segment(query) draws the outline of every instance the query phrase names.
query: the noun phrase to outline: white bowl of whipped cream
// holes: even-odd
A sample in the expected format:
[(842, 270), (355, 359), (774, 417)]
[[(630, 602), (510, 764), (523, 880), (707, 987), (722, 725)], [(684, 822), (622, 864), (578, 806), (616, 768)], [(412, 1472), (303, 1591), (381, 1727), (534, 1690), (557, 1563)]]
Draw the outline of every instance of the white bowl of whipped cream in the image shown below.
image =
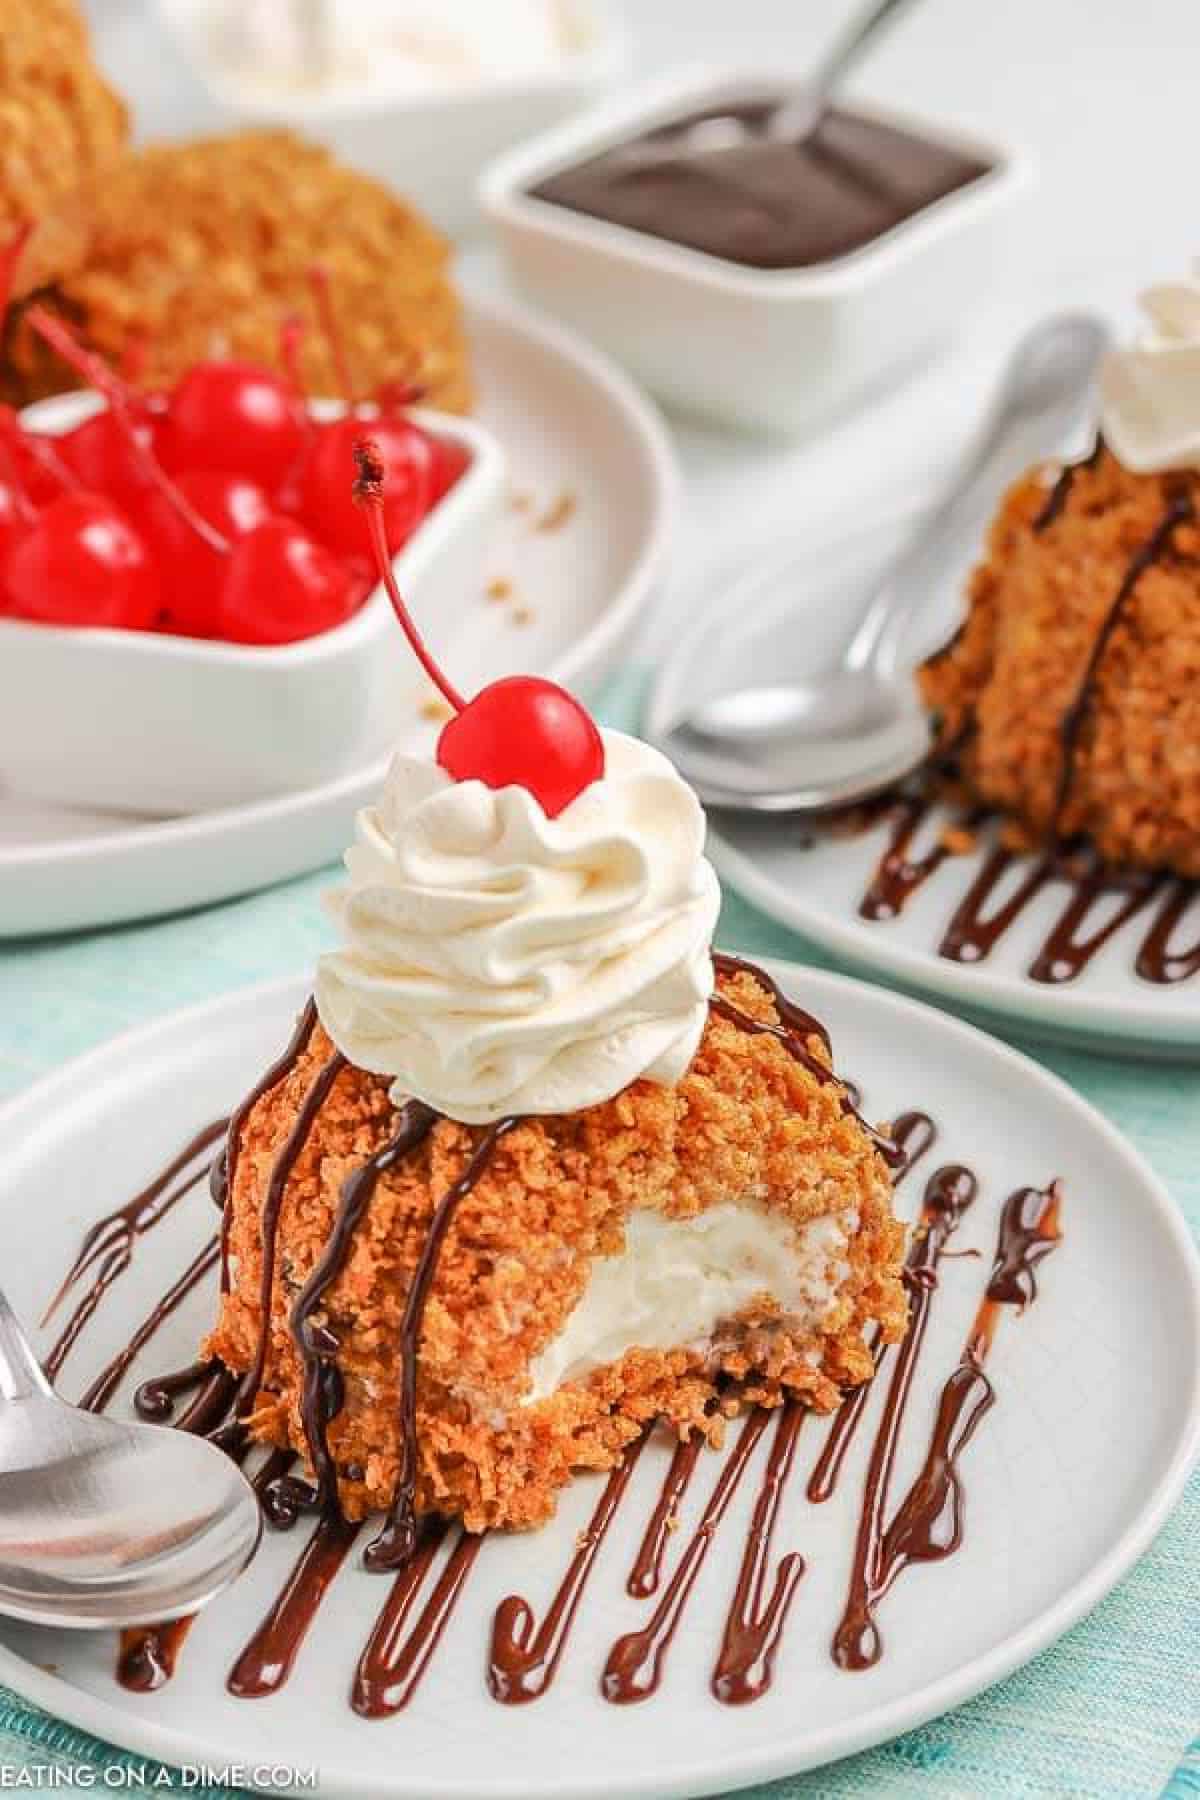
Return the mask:
[(348, 163), (400, 190), (451, 236), (469, 231), (477, 220), (475, 192), (480, 170), (492, 156), (593, 101), (626, 67), (628, 43), (613, 0), (157, 0), (159, 11), (202, 83), (232, 124), (285, 124), (326, 145)]

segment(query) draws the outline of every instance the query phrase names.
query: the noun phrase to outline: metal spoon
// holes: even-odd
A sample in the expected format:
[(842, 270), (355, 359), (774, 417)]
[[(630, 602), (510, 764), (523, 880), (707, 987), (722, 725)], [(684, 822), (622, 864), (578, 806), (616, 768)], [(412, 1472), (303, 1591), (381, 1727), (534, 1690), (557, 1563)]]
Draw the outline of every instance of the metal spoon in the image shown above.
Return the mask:
[(752, 132), (738, 114), (715, 112), (662, 143), (640, 143), (628, 148), (640, 163), (676, 161), (684, 151), (689, 156), (702, 156), (746, 146), (757, 136), (798, 146), (816, 129), (845, 77), (887, 23), (916, 0), (872, 0), (820, 60), (801, 86), (791, 91), (773, 106), (762, 126)]
[[(1095, 437), (1095, 377), (1110, 336), (1103, 322), (1087, 314), (1062, 314), (1035, 326), (1014, 351), (983, 429), (942, 501), (872, 600), (836, 664), (808, 662), (803, 618), (790, 603), (804, 601), (805, 553), (796, 551), (750, 570), (695, 632), (682, 640), (661, 672), (647, 714), (647, 735), (663, 747), (708, 804), (768, 812), (813, 810), (863, 799), (910, 773), (928, 753), (932, 735), (910, 671), (902, 666), (901, 650), (941, 568), (957, 548), (977, 549), (1002, 486), (1031, 461), (1067, 449), (1082, 451)], [(680, 686), (679, 668), (727, 663), (730, 631), (743, 637), (763, 611), (762, 589), (782, 595), (785, 605), (749, 647), (753, 675), (672, 715), (663, 699)]]
[(42, 1626), (93, 1628), (175, 1618), (198, 1610), (234, 1580), (253, 1556), (262, 1530), (258, 1503), (245, 1477), (225, 1455), (205, 1439), (156, 1426), (118, 1423), (71, 1407), (54, 1394), (4, 1295), (0, 1291), (0, 1612)]

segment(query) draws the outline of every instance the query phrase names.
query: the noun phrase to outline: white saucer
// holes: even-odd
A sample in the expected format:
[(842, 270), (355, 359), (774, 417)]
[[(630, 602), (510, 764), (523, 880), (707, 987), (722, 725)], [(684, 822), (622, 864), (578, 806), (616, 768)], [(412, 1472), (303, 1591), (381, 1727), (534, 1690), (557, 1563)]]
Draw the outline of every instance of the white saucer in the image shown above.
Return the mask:
[[(678, 505), (678, 477), (670, 444), (653, 408), (607, 360), (562, 329), (490, 300), (469, 302), (468, 313), (481, 417), (507, 452), (514, 495), (525, 505), (510, 509), (491, 549), (488, 575), (512, 584), (508, 599), (489, 599), (483, 589), (463, 595), (457, 627), (446, 648), (447, 662), (464, 685), (516, 671), (544, 674), (577, 688), (595, 684), (618, 664), (639, 617), (663, 576)], [(0, 937), (101, 926), (208, 903), (279, 881), (336, 859), (348, 840), (353, 813), (378, 788), (387, 761), (377, 761), (320, 785), (245, 806), (159, 821), (60, 809), (0, 790)], [(397, 744), (427, 745), (437, 729), (419, 713), (426, 690), (414, 663), (412, 712), (395, 723)], [(565, 495), (572, 510), (558, 528), (537, 529)], [(197, 730), (219, 729), (219, 721), (197, 720)], [(397, 628), (395, 656), (409, 654)]]
[[(1135, 957), (1163, 901), (1156, 897), (1118, 931), (1072, 980), (1050, 984), (1030, 978), (1030, 967), (1069, 899), (1069, 889), (1059, 882), (1044, 890), (979, 963), (951, 961), (937, 953), (942, 934), (984, 860), (986, 838), (972, 854), (950, 858), (912, 897), (897, 918), (867, 921), (857, 911), (889, 836), (886, 822), (862, 836), (823, 839), (803, 819), (721, 813), (712, 816), (708, 850), (724, 879), (762, 910), (863, 972), (944, 1002), (992, 1027), (1007, 1026), (1032, 1036), (1159, 1059), (1193, 1057), (1200, 1049), (1200, 972), (1174, 985), (1158, 985), (1135, 974)], [(798, 628), (832, 651), (851, 634), (866, 598), (925, 516), (923, 504), (910, 501), (816, 529), (804, 537), (800, 554), (811, 571)], [(648, 701), (645, 732), (653, 741), (676, 716), (714, 661), (714, 641), (720, 634), (718, 602), (710, 631), (705, 614), (684, 652), (667, 663)], [(926, 615), (914, 625), (913, 655), (925, 654), (946, 638), (960, 614), (965, 566), (943, 570)], [(1176, 942), (1188, 946), (1200, 939), (1200, 900), (1177, 927)], [(740, 627), (723, 660), (752, 653), (753, 623)], [(926, 846), (937, 838), (934, 820), (921, 835)], [(1103, 902), (1086, 925), (1103, 918)], [(949, 821), (951, 815), (940, 808), (935, 820)]]
[[(648, 1446), (597, 1560), (553, 1687), (532, 1705), (508, 1709), (489, 1699), (483, 1680), (487, 1631), (498, 1600), (516, 1590), (541, 1614), (596, 1503), (601, 1479), (582, 1476), (564, 1497), (556, 1523), (533, 1535), (487, 1540), (411, 1707), (387, 1722), (365, 1723), (346, 1704), (357, 1652), (390, 1584), (350, 1563), (341, 1570), (289, 1682), (269, 1700), (232, 1699), (224, 1679), (311, 1529), (269, 1537), (258, 1563), (193, 1628), (173, 1682), (154, 1695), (131, 1695), (113, 1681), (113, 1640), (0, 1624), (0, 1679), (59, 1716), (120, 1746), (180, 1764), (319, 1767), (321, 1793), (351, 1800), (634, 1800), (717, 1792), (817, 1765), (886, 1739), (956, 1704), (1030, 1659), (1090, 1609), (1146, 1549), (1181, 1491), (1200, 1444), (1200, 1273), (1181, 1215), (1143, 1162), (1095, 1111), (1030, 1061), (937, 1010), (828, 974), (774, 964), (787, 989), (831, 1027), (838, 1063), (861, 1084), (864, 1108), (876, 1117), (919, 1105), (939, 1121), (939, 1143), (897, 1195), (911, 1217), (928, 1171), (950, 1161), (970, 1164), (982, 1186), (955, 1242), (984, 1255), (943, 1265), (896, 1470), (898, 1496), (920, 1464), (940, 1386), (956, 1362), (987, 1276), (1002, 1200), (1018, 1186), (1062, 1178), (1064, 1243), (1038, 1267), (1038, 1296), (1022, 1316), (1004, 1307), (987, 1367), (998, 1398), (960, 1460), (967, 1498), (966, 1537), (952, 1564), (910, 1569), (882, 1605), (885, 1656), (872, 1671), (847, 1675), (834, 1667), (827, 1648), (843, 1599), (866, 1462), (887, 1376), (881, 1379), (833, 1500), (816, 1507), (803, 1489), (827, 1427), (807, 1421), (771, 1554), (799, 1549), (808, 1561), (766, 1695), (750, 1706), (721, 1706), (708, 1691), (712, 1663), (767, 1445), (761, 1443), (698, 1581), (657, 1694), (638, 1706), (614, 1707), (600, 1696), (597, 1677), (615, 1637), (645, 1622), (651, 1603), (629, 1598), (623, 1583), (668, 1458), (657, 1442)], [(90, 1222), (134, 1193), (196, 1129), (229, 1108), (283, 1042), (305, 986), (296, 982), (250, 990), (127, 1035), (49, 1078), (1, 1112), (0, 1226), (6, 1289), (27, 1320), (38, 1317)], [(136, 1240), (131, 1269), (113, 1285), (63, 1369), (62, 1391), (76, 1396), (215, 1229), (208, 1194), (197, 1188), (162, 1225)], [(212, 1292), (196, 1292), (136, 1363), (137, 1380), (189, 1362), (214, 1305)], [(668, 1575), (695, 1525), (720, 1463), (703, 1457), (668, 1547)]]

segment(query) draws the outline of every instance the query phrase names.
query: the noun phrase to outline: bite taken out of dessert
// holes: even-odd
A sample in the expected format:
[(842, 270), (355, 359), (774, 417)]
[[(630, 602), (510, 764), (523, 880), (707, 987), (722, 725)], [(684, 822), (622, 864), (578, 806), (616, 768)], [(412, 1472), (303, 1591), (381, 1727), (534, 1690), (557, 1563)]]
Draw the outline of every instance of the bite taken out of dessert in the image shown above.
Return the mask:
[(541, 1524), (575, 1469), (611, 1469), (654, 1419), (682, 1436), (717, 1442), (727, 1419), (748, 1406), (794, 1400), (823, 1413), (874, 1372), (873, 1350), (904, 1335), (903, 1232), (892, 1211), (889, 1137), (861, 1119), (820, 1025), (755, 968), (711, 950), (720, 897), (697, 800), (661, 754), (618, 732), (601, 732), (576, 700), (545, 680), (510, 677), (465, 700), (427, 656), (387, 570), (380, 461), (369, 440), (358, 446), (358, 493), (397, 612), (417, 655), (453, 710), (433, 762), (397, 755), (378, 803), (361, 813), (344, 884), (330, 899), (341, 946), (325, 955), (291, 1043), (234, 1115), (216, 1185), (224, 1208), (221, 1310), (205, 1352), (237, 1381), (231, 1430), (301, 1458), (313, 1503), (353, 1520), (384, 1513), (365, 1554), (370, 1565), (395, 1568), (413, 1554), (422, 1516), (459, 1517), (469, 1531)]

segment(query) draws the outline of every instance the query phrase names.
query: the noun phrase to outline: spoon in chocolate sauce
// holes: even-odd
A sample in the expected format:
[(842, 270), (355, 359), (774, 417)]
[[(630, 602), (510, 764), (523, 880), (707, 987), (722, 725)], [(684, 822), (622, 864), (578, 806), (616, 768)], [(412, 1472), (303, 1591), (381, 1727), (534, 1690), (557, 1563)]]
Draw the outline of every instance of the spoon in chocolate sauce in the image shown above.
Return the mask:
[(692, 159), (746, 146), (756, 136), (798, 147), (816, 130), (846, 77), (886, 24), (905, 9), (915, 4), (915, 0), (870, 0), (808, 74), (802, 86), (791, 89), (771, 107), (761, 124), (752, 131), (743, 114), (733, 106), (728, 112), (714, 109), (687, 127), (686, 132), (658, 141), (652, 138), (629, 147), (629, 157), (642, 165), (677, 161), (682, 153)]
[(166, 1621), (198, 1610), (233, 1581), (253, 1556), (261, 1533), (260, 1513), (252, 1488), (228, 1457), (203, 1438), (154, 1426), (120, 1423), (73, 1407), (56, 1396), (4, 1296), (0, 1291), (0, 1613), (41, 1625), (75, 1628), (133, 1625), (148, 1618)]
[[(983, 427), (942, 499), (871, 599), (838, 661), (816, 652), (805, 581), (812, 568), (804, 549), (777, 554), (748, 570), (693, 632), (684, 635), (661, 670), (646, 713), (646, 736), (666, 751), (708, 805), (763, 812), (802, 812), (858, 802), (900, 781), (928, 758), (932, 730), (903, 653), (915, 619), (927, 607), (939, 573), (976, 554), (1004, 484), (1039, 457), (1072, 454), (1094, 442), (1096, 422), (1095, 377), (1110, 335), (1100, 319), (1071, 312), (1044, 320), (1023, 338), (1013, 353)], [(713, 690), (707, 671), (734, 670), (731, 684)]]

